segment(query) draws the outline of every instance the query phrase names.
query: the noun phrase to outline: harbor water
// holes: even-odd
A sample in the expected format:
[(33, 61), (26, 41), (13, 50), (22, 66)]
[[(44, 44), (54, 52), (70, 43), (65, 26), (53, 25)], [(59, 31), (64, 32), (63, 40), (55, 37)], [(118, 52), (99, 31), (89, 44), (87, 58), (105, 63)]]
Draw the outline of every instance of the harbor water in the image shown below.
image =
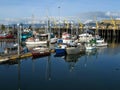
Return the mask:
[[(13, 61), (5, 62), (0, 64), (0, 90), (120, 90), (120, 44), (118, 43), (110, 43), (108, 47), (100, 47), (96, 49), (98, 50), (88, 51), (87, 52), (77, 55), (55, 56), (55, 53), (53, 53), (49, 56), (33, 59), (32, 57), (26, 58), (19, 60), (20, 59)], [(1, 47), (4, 47), (6, 45), (1, 44)], [(2, 48), (0, 49), (3, 50)]]

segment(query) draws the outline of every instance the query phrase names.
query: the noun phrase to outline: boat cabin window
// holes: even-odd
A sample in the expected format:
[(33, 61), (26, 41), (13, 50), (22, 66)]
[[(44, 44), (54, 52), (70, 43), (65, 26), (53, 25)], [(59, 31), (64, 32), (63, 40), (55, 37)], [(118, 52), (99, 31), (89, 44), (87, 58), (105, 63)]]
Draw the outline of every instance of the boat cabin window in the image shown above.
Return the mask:
[(41, 33), (41, 35), (37, 35), (37, 36), (41, 42), (42, 41), (48, 40), (48, 35), (46, 34), (42, 35)]

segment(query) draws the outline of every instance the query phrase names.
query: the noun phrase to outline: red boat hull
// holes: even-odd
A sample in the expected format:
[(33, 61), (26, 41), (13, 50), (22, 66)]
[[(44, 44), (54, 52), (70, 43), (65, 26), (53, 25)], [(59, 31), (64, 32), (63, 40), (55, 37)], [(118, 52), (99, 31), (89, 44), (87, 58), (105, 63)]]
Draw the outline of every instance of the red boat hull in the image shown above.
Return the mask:
[(37, 58), (47, 56), (51, 55), (50, 54), (50, 52), (34, 52), (36, 51), (32, 52), (32, 56), (33, 58)]

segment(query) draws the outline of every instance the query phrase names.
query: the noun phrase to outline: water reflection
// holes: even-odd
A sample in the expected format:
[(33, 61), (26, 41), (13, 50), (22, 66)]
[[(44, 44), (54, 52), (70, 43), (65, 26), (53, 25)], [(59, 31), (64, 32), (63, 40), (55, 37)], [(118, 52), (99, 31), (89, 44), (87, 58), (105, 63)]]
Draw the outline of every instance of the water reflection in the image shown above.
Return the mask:
[(15, 61), (18, 61), (18, 90), (21, 90), (21, 71), (20, 60), (19, 59)]
[[(120, 63), (119, 65), (120, 61), (119, 58), (120, 58), (119, 54), (120, 46), (118, 45), (117, 44), (114, 48), (109, 45), (108, 47), (100, 47), (95, 50), (89, 50), (84, 53), (85, 54), (69, 55), (65, 55), (60, 57), (56, 57), (55, 58), (54, 53), (49, 56), (44, 57), (35, 59), (30, 58), (19, 60), (13, 60), (5, 62), (2, 62), (0, 65), (1, 66), (0, 71), (2, 72), (0, 76), (1, 78), (1, 83), (0, 81), (1, 86), (0, 88), (1, 90), (5, 89), (4, 90), (7, 88), (4, 86), (8, 85), (8, 88), (12, 90), (33, 90), (37, 89), (41, 90), (47, 90), (49, 89), (56, 90), (59, 88), (62, 90), (67, 90), (65, 89), (74, 90), (72, 89), (78, 90), (82, 89), (83, 90), (93, 89), (97, 90), (99, 89), (103, 90), (107, 88), (113, 88), (113, 90), (117, 87), (120, 89), (119, 85), (120, 77), (119, 79), (120, 73), (120, 69), (119, 71)], [(4, 65), (9, 67), (8, 71), (6, 72)], [(10, 85), (9, 81), (10, 82), (12, 82)], [(5, 82), (9, 82), (7, 84)], [(12, 72), (10, 71), (13, 70)], [(87, 88), (86, 86), (87, 83)], [(60, 87), (63, 86), (65, 87)], [(114, 86), (113, 84), (114, 82)]]
[[(16, 86), (13, 87), (17, 87), (17, 90), (21, 90), (21, 66), (20, 65), (21, 61), (18, 59), (16, 60), (11, 60), (3, 62), (0, 63), (0, 65), (5, 66), (7, 66), (8, 70), (8, 73), (9, 71), (9, 69), (14, 66), (15, 66), (16, 70), (15, 68), (16, 71), (15, 72), (17, 72), (17, 77), (16, 75), (17, 79), (17, 83)], [(12, 76), (12, 78), (14, 81), (15, 77), (14, 75), (16, 73), (13, 72), (12, 72), (10, 73), (9, 73), (9, 77), (7, 74), (7, 77), (11, 78), (10, 76), (10, 75), (14, 76), (13, 78)], [(9, 84), (11, 85), (10, 82)], [(14, 69), (13, 67), (12, 69)], [(13, 75), (12, 73), (13, 73), (14, 73)], [(6, 75), (5, 74), (5, 76), (6, 76)], [(12, 82), (12, 81), (11, 80), (11, 82)], [(5, 90), (6, 90), (6, 89), (5, 88)]]
[(49, 55), (48, 58), (46, 68), (46, 78), (47, 80), (51, 80), (51, 57)]
[(86, 55), (90, 56), (91, 55), (97, 55), (97, 49), (92, 49), (94, 50), (86, 50)]
[(82, 55), (83, 54), (77, 54), (75, 55), (65, 55), (64, 59), (69, 65), (69, 70), (70, 72), (73, 71), (73, 70), (75, 66), (75, 65), (78, 61)]
[(35, 72), (36, 74), (35, 69), (39, 69), (34, 67), (38, 67), (38, 65), (35, 65), (39, 62), (40, 63), (46, 63), (42, 65), (45, 65), (45, 67), (46, 68), (40, 67), (44, 69), (42, 70), (45, 71), (45, 79), (47, 80), (51, 80), (51, 67), (52, 59), (51, 61), (52, 57), (51, 59), (52, 53), (51, 55), (43, 57), (37, 58), (32, 58), (32, 71), (34, 74)]
[(84, 58), (85, 58), (84, 63), (84, 67), (87, 67), (87, 64), (88, 60), (93, 59), (94, 57), (95, 61), (98, 57), (98, 47), (97, 49), (87, 50), (86, 51)]
[(13, 65), (18, 64), (18, 60), (10, 60), (2, 62), (1, 61), (0, 65)]
[(107, 46), (103, 46), (105, 47), (98, 47), (97, 50), (98, 55), (99, 54), (104, 53), (107, 48), (109, 47)]

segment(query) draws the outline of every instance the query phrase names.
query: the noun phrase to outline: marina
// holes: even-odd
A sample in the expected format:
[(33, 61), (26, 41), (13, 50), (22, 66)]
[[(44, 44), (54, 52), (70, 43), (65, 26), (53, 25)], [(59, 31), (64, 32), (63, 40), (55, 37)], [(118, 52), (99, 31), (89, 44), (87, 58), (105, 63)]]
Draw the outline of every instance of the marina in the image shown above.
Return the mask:
[[(42, 89), (46, 90), (51, 89), (53, 90), (58, 89), (67, 90), (65, 89), (73, 90), (73, 89), (77, 90), (84, 89), (82, 90), (95, 89), (93, 90), (100, 89), (108, 89), (112, 90), (118, 88), (120, 88), (118, 84), (119, 84), (119, 69), (120, 71), (119, 62), (120, 55), (119, 57), (120, 44), (118, 38), (119, 40), (119, 35), (114, 37), (112, 36), (114, 35), (108, 36), (106, 36), (108, 32), (106, 32), (102, 36), (99, 29), (99, 34), (97, 33), (96, 32), (96, 28), (95, 30), (86, 28), (88, 29), (79, 30), (77, 30), (81, 32), (74, 34), (72, 29), (70, 28), (67, 33), (63, 30), (59, 28), (61, 34), (57, 34), (53, 32), (51, 27), (48, 24), (49, 27), (47, 32), (43, 32), (32, 29), (28, 32), (24, 32), (24, 28), (20, 26), (18, 27), (20, 27), (17, 32), (17, 35), (15, 34), (12, 35), (16, 38), (1, 38), (0, 41), (0, 68), (2, 73), (0, 79), (1, 79), (0, 84), (2, 85), (0, 89), (6, 90), (10, 88), (10, 89), (14, 90), (18, 89), (19, 90), (25, 90)], [(5, 79), (6, 79), (10, 80), (7, 82), (8, 81), (1, 82)], [(6, 84), (9, 87), (5, 87)], [(9, 73), (9, 78), (7, 76)], [(77, 32), (76, 29), (74, 32)]]
[(120, 90), (120, 14), (119, 5), (120, 1), (110, 0), (111, 1), (103, 0), (90, 0), (92, 1), (84, 0), (23, 0), (1, 0), (0, 5), (0, 59), (0, 90)]

